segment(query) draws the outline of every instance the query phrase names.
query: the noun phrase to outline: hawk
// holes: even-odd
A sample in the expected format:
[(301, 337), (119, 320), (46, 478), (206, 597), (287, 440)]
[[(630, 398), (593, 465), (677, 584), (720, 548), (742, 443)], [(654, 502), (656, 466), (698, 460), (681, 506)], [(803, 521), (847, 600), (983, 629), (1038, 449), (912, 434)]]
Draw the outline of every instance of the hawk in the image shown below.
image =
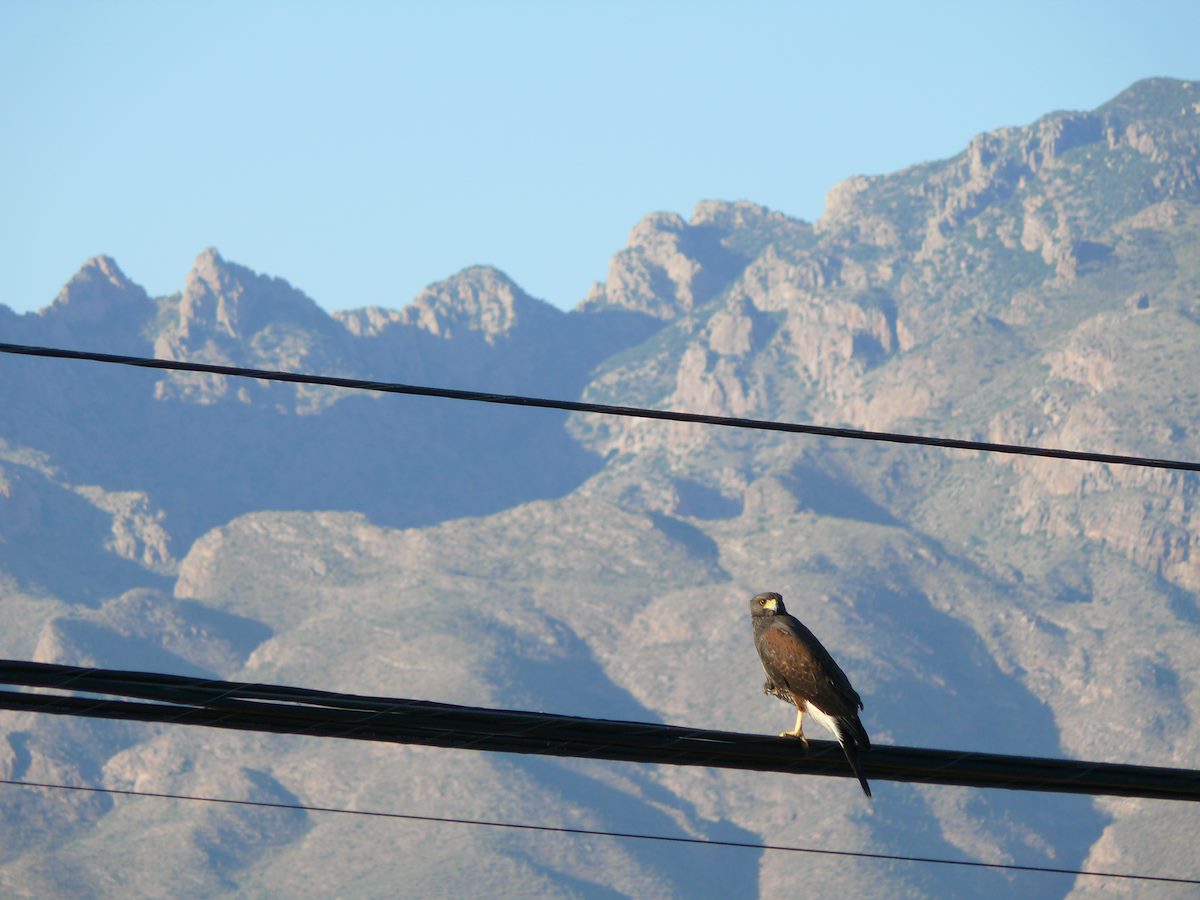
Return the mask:
[(836, 736), (867, 797), (871, 797), (871, 790), (859, 766), (858, 751), (870, 749), (870, 741), (857, 713), (864, 705), (842, 670), (809, 629), (787, 612), (780, 593), (769, 592), (756, 595), (750, 602), (755, 645), (767, 678), (762, 690), (797, 707), (796, 727), (779, 735), (798, 738), (807, 746), (802, 723), (805, 712)]

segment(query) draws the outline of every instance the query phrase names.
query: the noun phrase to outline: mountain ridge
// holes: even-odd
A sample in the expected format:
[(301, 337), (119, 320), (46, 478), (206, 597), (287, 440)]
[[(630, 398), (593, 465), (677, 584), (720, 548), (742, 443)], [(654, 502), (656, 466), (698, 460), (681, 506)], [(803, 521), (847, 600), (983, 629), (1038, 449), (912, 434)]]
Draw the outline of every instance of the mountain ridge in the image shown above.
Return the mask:
[[(1194, 475), (464, 404), (0, 357), (0, 609), (14, 627), (0, 633), (0, 654), (120, 667), (131, 662), (240, 679), (774, 734), (791, 721), (786, 708), (761, 692), (744, 599), (778, 589), (838, 659), (867, 703), (863, 721), (875, 741), (1189, 767), (1200, 752), (1200, 488)], [(88, 262), (48, 309), (16, 317), (0, 306), (0, 340), (132, 347), (194, 359), (547, 396), (1182, 458), (1200, 458), (1200, 188), (1200, 86), (1161, 78), (1139, 83), (1092, 112), (1062, 112), (977, 137), (955, 157), (835, 185), (824, 215), (810, 224), (747, 202), (702, 201), (690, 217), (654, 212), (636, 223), (601, 283), (568, 312), (531, 297), (497, 268), (471, 267), (429, 287), (407, 306), (327, 313), (292, 285), (203, 251), (179, 294), (151, 299), (104, 256)], [(418, 814), (486, 818), (1063, 867), (1192, 874), (1191, 811), (1178, 805), (880, 783), (869, 806), (840, 780), (580, 762), (67, 721), (0, 712), (0, 775), (326, 805), (368, 804)], [(567, 843), (562, 837), (466, 835), (463, 843), (321, 819), (40, 797), (0, 806), (0, 868), (0, 892), (24, 897), (82, 886), (101, 897), (119, 892), (92, 874), (117, 853), (138, 861), (122, 889), (154, 890), (163, 859), (181, 888), (194, 893), (423, 893), (464, 882), (461, 847), (494, 890), (545, 896), (793, 895), (796, 884), (873, 896), (1088, 896), (1101, 882), (880, 863), (874, 868), (750, 851), (736, 860)]]

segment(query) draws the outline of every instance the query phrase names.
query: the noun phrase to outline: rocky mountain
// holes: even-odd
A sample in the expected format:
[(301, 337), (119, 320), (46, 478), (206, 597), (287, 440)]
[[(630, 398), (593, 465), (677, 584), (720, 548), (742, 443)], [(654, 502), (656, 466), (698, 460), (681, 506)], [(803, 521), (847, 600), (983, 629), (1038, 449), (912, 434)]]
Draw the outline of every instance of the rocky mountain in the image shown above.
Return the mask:
[[(867, 703), (863, 721), (876, 742), (1195, 767), (1200, 763), (1200, 489), (1194, 474), (768, 434), (1, 356), (0, 363), (0, 655), (192, 674), (485, 705), (773, 733), (792, 724), (787, 708), (761, 693), (745, 602), (757, 590), (778, 589), (839, 659)], [(467, 268), (402, 306), (328, 314), (296, 288), (204, 251), (178, 294), (151, 299), (107, 257), (89, 261), (48, 308), (21, 317), (0, 306), (0, 340), (715, 413), (1200, 460), (1200, 84), (1153, 78), (1091, 112), (1063, 112), (977, 137), (958, 157), (836, 185), (815, 224), (746, 203), (702, 202), (689, 219), (658, 212), (637, 223), (607, 275), (571, 313), (537, 301), (495, 268)], [(901, 854), (1194, 876), (1196, 812), (1183, 804), (882, 784), (868, 803), (851, 781), (536, 758), (0, 714), (0, 778)], [(793, 896), (799, 888), (864, 896), (1083, 896), (1122, 888), (1100, 879), (611, 840), (11, 788), (0, 794), (0, 893), (7, 895), (248, 895)]]

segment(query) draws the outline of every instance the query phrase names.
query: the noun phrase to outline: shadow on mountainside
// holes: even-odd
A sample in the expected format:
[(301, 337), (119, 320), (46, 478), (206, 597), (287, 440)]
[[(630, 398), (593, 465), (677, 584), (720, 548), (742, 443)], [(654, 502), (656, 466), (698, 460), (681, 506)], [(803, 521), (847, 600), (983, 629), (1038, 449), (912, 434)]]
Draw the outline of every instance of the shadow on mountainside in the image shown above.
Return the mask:
[[(394, 527), (421, 526), (459, 517), (484, 515), (534, 500), (564, 496), (601, 468), (602, 458), (580, 446), (565, 430), (566, 413), (431, 398), (336, 391), (338, 401), (299, 413), (294, 386), (228, 378), (227, 393), (181, 401), (172, 387), (163, 400), (155, 394), (168, 380), (161, 373), (55, 360), (0, 358), (0, 436), (12, 446), (39, 450), (71, 484), (99, 484), (109, 491), (142, 491), (164, 513), (176, 554), (182, 556), (199, 535), (244, 513), (266, 509), (362, 511), (378, 524)], [(558, 316), (546, 330), (519, 334), (501, 347), (480, 343), (482, 357), (463, 353), (464, 344), (418, 335), (424, 342), (438, 344), (413, 358), (388, 356), (374, 347), (335, 365), (336, 374), (565, 399), (577, 398), (596, 364), (618, 350), (639, 342), (662, 325), (648, 316), (617, 310)], [(110, 595), (133, 585), (111, 582), (105, 589)], [(70, 590), (76, 586), (54, 584), (48, 590)]]
[[(631, 763), (567, 760), (533, 756), (505, 755), (499, 758), (527, 773), (562, 796), (565, 809), (584, 812), (599, 824), (591, 826), (608, 830), (753, 843), (757, 843), (759, 836), (727, 820), (713, 821), (700, 817), (694, 805), (654, 781), (651, 767)], [(662, 719), (609, 678), (587, 644), (561, 622), (549, 621), (559, 649), (552, 657), (539, 659), (516, 653), (502, 657), (493, 681), (504, 690), (505, 700), (520, 708), (614, 720), (657, 723)], [(746, 897), (758, 895), (758, 871), (761, 852), (743, 851), (733, 858), (694, 847), (666, 847), (659, 842), (632, 840), (623, 847), (647, 869), (669, 879), (672, 895)], [(603, 885), (578, 885), (586, 897), (612, 896)], [(549, 811), (544, 822), (562, 822)]]
[[(242, 514), (265, 509), (362, 511), (379, 524), (395, 527), (419, 526), (465, 516), (483, 515), (532, 500), (562, 496), (600, 469), (601, 459), (572, 441), (564, 429), (564, 412), (505, 408), (424, 398), (350, 396), (316, 415), (298, 415), (259, 404), (223, 403), (204, 406), (153, 400), (144, 373), (93, 371), (88, 391), (82, 390), (79, 372), (56, 397), (40, 403), (37, 390), (12, 392), (5, 437), (14, 445), (38, 448), (74, 483), (99, 484), (111, 491), (142, 490), (166, 515), (164, 524), (180, 557), (199, 535)], [(116, 584), (106, 575), (104, 593), (111, 595), (132, 584)], [(91, 405), (93, 387), (107, 398), (100, 407)], [(45, 428), (48, 418), (62, 427)]]
[[(886, 742), (902, 745), (1038, 756), (1062, 756), (1059, 731), (1051, 709), (1014, 676), (1001, 670), (979, 636), (969, 626), (933, 607), (929, 599), (917, 592), (880, 587), (855, 594), (853, 613), (898, 640), (889, 651), (893, 664), (903, 668), (899, 676), (874, 680), (864, 721), (886, 715)], [(988, 789), (921, 787), (914, 791), (889, 785), (883, 789), (869, 825), (876, 839), (921, 855), (1010, 860), (1052, 866), (1081, 867), (1109, 821), (1090, 797)], [(935, 873), (915, 871), (908, 876), (928, 889), (957, 896), (987, 897), (1019, 886), (1032, 896), (1062, 896), (1062, 888), (1008, 875), (980, 877), (980, 873), (947, 867)]]
[(51, 596), (96, 607), (103, 599), (136, 587), (169, 588), (172, 579), (115, 553), (110, 547), (114, 539), (114, 515), (100, 508), (69, 488), (56, 483), (40, 472), (22, 465), (0, 465), (0, 570), (12, 576), (21, 589), (30, 594)]

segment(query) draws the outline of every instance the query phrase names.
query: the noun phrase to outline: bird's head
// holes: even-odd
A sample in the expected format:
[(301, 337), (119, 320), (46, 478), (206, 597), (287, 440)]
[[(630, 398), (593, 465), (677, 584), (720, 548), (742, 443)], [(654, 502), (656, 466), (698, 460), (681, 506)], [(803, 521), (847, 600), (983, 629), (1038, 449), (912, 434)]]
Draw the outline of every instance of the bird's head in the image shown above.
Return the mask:
[(773, 592), (766, 592), (755, 595), (750, 602), (750, 608), (752, 616), (770, 616), (787, 614), (781, 594)]

